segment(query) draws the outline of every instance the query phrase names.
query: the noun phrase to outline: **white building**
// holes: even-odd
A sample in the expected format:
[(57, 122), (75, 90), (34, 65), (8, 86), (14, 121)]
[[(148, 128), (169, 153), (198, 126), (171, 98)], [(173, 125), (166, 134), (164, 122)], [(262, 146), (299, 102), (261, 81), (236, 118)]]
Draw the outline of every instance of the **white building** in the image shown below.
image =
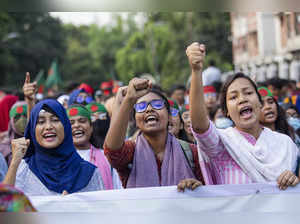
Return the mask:
[(263, 81), (272, 77), (289, 78), (300, 82), (300, 13), (261, 13), (231, 13), (231, 18), (233, 46), (233, 59), (235, 67), (235, 70), (244, 72), (256, 78), (257, 81)]

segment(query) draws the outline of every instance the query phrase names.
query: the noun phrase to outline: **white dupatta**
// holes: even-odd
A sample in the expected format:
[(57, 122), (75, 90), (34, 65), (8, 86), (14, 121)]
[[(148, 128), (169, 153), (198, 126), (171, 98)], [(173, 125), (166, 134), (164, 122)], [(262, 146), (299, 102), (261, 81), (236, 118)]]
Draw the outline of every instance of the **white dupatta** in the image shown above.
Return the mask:
[(239, 131), (231, 127), (226, 129), (217, 129), (224, 145), (231, 156), (248, 176), (255, 182), (265, 182), (276, 181), (280, 174), (286, 170), (295, 171), (298, 153), (297, 147), (289, 136), (273, 131), (265, 127), (264, 128), (254, 146), (250, 143), (247, 140)]

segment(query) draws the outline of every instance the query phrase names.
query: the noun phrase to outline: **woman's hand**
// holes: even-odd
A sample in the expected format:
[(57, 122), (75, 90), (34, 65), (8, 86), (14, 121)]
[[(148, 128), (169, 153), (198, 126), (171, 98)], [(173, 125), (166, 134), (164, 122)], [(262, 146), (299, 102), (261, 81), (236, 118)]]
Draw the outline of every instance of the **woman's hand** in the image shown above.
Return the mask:
[(152, 86), (152, 84), (150, 80), (138, 78), (133, 78), (129, 83), (128, 87), (126, 91), (126, 95), (125, 98), (131, 102), (133, 105), (137, 100), (137, 99), (147, 94), (150, 90)]
[(28, 101), (30, 102), (35, 100), (35, 95), (37, 91), (37, 83), (35, 82), (31, 83), (30, 80), (30, 75), (28, 71), (26, 74), (26, 76), (25, 81), (23, 87), (23, 91), (25, 99), (28, 103)]
[(202, 182), (195, 179), (190, 178), (188, 179), (181, 180), (177, 186), (178, 193), (179, 192), (185, 192), (183, 191), (187, 188), (191, 190), (193, 190), (202, 185), (203, 185)]
[(114, 106), (115, 108), (115, 105), (120, 106), (124, 99), (127, 93), (128, 86), (123, 86), (119, 88), (115, 97)]
[(62, 192), (62, 196), (68, 195), (69, 193), (65, 190)]
[(286, 170), (277, 178), (277, 181), (279, 189), (284, 190), (289, 186), (295, 186), (299, 183), (299, 179), (292, 171)]
[(186, 52), (186, 54), (188, 58), (191, 69), (195, 71), (198, 71), (203, 69), (203, 64), (205, 56), (206, 48), (205, 50), (205, 45), (201, 44), (197, 43), (199, 42), (195, 42), (193, 43), (187, 47)]
[(22, 138), (14, 139), (11, 141), (12, 155), (12, 162), (10, 162), (16, 165), (19, 165), (21, 161), (25, 155), (28, 147), (30, 143), (30, 140), (23, 137)]

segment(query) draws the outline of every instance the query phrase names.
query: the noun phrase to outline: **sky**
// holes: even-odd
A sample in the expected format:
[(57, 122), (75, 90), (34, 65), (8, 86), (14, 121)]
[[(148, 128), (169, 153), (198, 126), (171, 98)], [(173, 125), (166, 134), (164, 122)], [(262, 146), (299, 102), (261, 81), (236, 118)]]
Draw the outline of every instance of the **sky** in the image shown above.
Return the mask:
[[(111, 23), (111, 20), (114, 13), (110, 12), (50, 12), (50, 15), (61, 19), (63, 23), (71, 23), (75, 25), (85, 25), (96, 24), (100, 26), (107, 25)], [(128, 14), (127, 12), (123, 12), (121, 13), (117, 13), (122, 15), (125, 19)], [(138, 13), (136, 17), (137, 20), (140, 20), (142, 15)]]

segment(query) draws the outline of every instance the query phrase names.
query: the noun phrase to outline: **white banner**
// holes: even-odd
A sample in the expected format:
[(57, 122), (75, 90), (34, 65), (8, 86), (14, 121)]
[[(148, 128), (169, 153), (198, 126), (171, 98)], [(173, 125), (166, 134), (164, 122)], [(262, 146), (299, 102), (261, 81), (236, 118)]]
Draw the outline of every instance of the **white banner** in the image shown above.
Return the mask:
[[(300, 223), (299, 215), (300, 213), (300, 184), (296, 187), (291, 187), (284, 191), (279, 190), (275, 183), (270, 184), (229, 185), (220, 185), (202, 186), (193, 191), (187, 190), (183, 193), (177, 192), (176, 186), (166, 187), (144, 188), (79, 193), (62, 196), (33, 196), (29, 198), (38, 211), (47, 212), (74, 212), (78, 215), (77, 213), (88, 212), (96, 212), (102, 220), (110, 220), (110, 223), (116, 223), (121, 224), (129, 220), (139, 217), (143, 223), (170, 223), (166, 220), (172, 220), (172, 223), (179, 223), (180, 218), (184, 218), (183, 220), (207, 218), (222, 219), (215, 214), (222, 214), (226, 217), (231, 214), (245, 214), (241, 217), (247, 217), (247, 215), (251, 215), (247, 220), (255, 221), (256, 224), (263, 220), (255, 220), (262, 214), (272, 214), (270, 219), (273, 223), (280, 220), (277, 216), (279, 214), (285, 214), (284, 218), (285, 224), (288, 219), (290, 223)], [(246, 224), (246, 220), (239, 220)], [(295, 220), (295, 215), (299, 216)], [(259, 214), (254, 216), (251, 214)]]
[(64, 196), (33, 196), (29, 198), (38, 211), (55, 212), (104, 212), (113, 212), (117, 210), (121, 212), (144, 212), (146, 207), (148, 212), (161, 211), (161, 208), (169, 208), (173, 211), (179, 210), (198, 211), (237, 212), (247, 211), (260, 212), (300, 212), (300, 185), (293, 188), (291, 187), (284, 191), (279, 190), (275, 184), (251, 184), (247, 185), (213, 185), (200, 187), (194, 191), (186, 190), (186, 193), (179, 193), (175, 186), (167, 187), (143, 188), (120, 190), (102, 191), (79, 193), (72, 194)]

